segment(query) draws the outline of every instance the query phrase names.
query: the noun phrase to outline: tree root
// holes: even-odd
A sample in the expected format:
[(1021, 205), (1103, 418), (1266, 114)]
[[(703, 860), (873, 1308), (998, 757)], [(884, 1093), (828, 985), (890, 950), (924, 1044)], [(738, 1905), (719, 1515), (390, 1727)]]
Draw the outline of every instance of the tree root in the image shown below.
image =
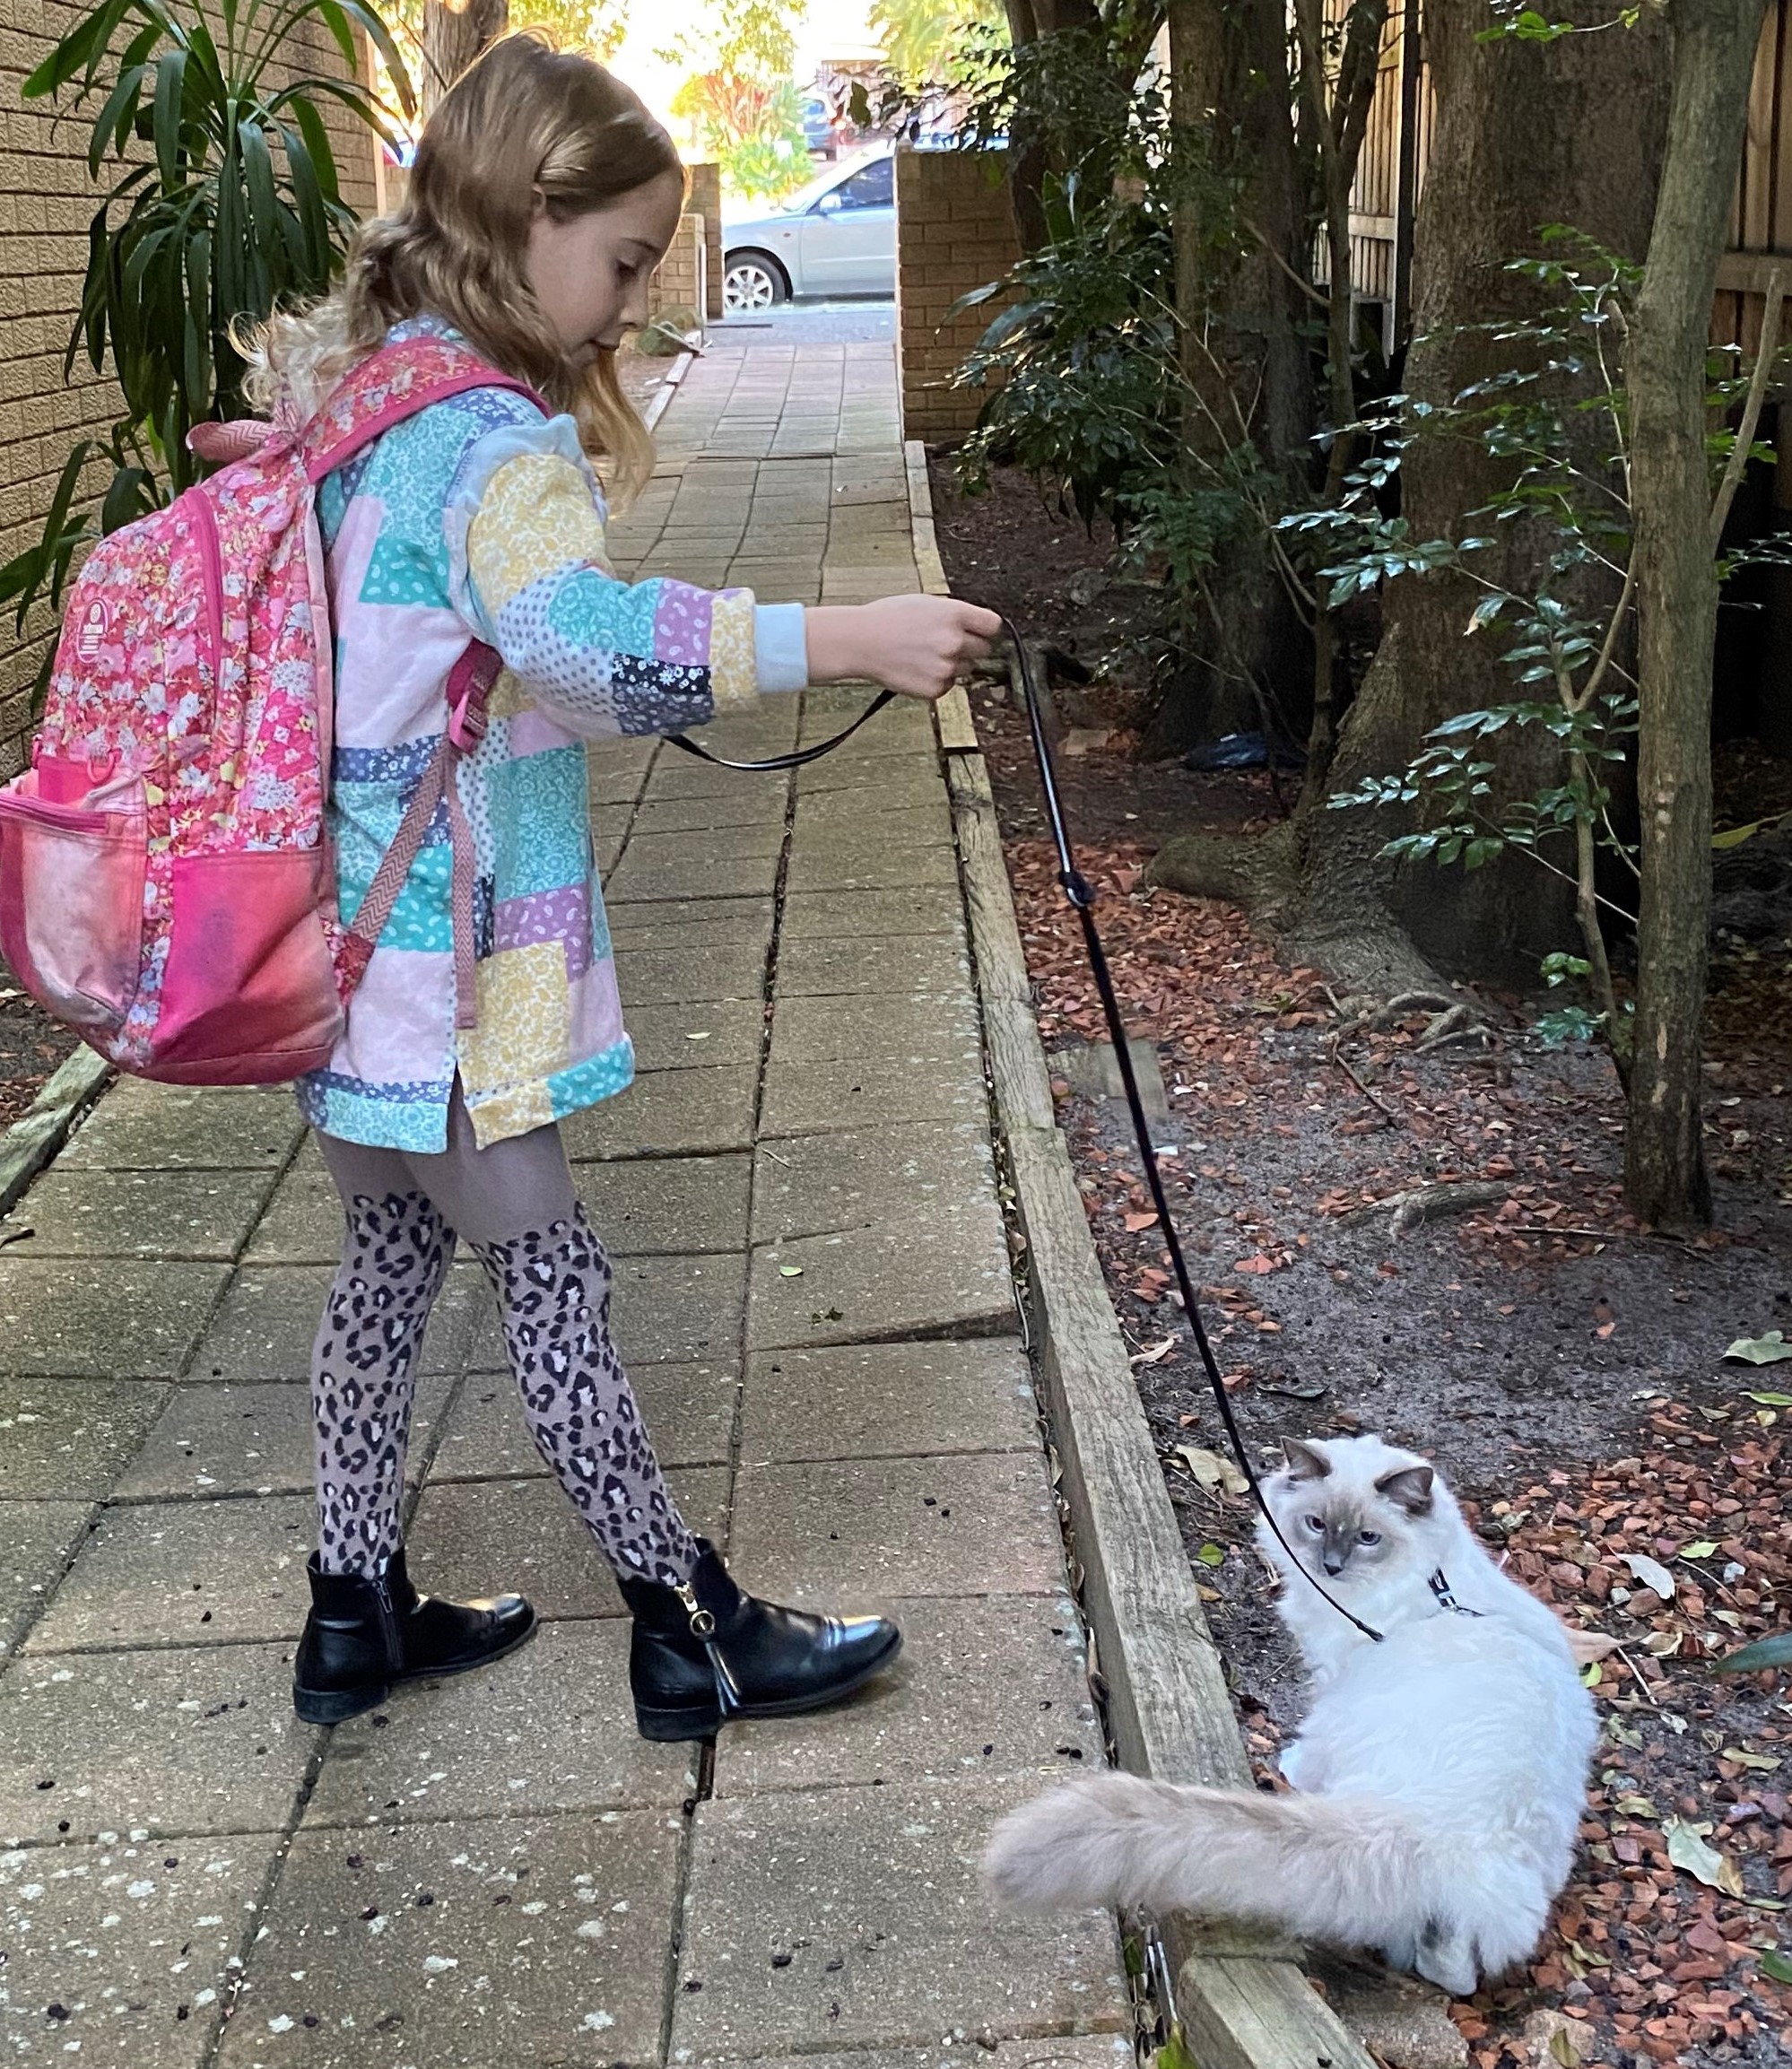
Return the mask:
[(1400, 1238), (1421, 1225), (1505, 1202), (1510, 1190), (1505, 1184), (1488, 1181), (1464, 1181), (1435, 1184), (1414, 1188), (1353, 1210), (1339, 1218), (1339, 1227), (1356, 1226), (1391, 1210), (1390, 1235)]
[(1253, 921), (1278, 930), (1293, 912), (1301, 892), (1292, 822), (1287, 822), (1261, 836), (1182, 835), (1164, 844), (1145, 871), (1144, 881), (1194, 897), (1214, 899), (1240, 907)]

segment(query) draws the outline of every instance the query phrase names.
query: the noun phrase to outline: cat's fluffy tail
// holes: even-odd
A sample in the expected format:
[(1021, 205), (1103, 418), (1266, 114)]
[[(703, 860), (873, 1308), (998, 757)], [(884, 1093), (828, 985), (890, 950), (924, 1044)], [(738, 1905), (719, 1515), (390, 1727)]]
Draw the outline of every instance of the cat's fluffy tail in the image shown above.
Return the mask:
[(1299, 1937), (1338, 1944), (1419, 1946), (1444, 1918), (1474, 1928), (1462, 1912), (1482, 1910), (1475, 1895), (1484, 1895), (1494, 1913), (1505, 1908), (1498, 1893), (1470, 1891), (1477, 1866), (1457, 1848), (1433, 1845), (1398, 1807), (1371, 1798), (1262, 1794), (1170, 1785), (1112, 1772), (1062, 1787), (1008, 1815), (996, 1827), (984, 1865), (991, 1896), (1008, 1908), (1029, 1910), (1141, 1904), (1157, 1911), (1179, 1908), (1277, 1927)]

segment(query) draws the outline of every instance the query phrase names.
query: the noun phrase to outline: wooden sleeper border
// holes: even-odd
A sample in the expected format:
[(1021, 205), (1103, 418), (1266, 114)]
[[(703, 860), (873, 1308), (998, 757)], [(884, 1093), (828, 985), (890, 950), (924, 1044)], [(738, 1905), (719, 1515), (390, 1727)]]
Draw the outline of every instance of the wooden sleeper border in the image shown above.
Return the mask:
[[(935, 705), (970, 927), (990, 1074), (1031, 1264), (1031, 1318), (1100, 1673), (1107, 1685), (1109, 1723), (1123, 1767), (1167, 1782), (1252, 1789), (1254, 1781), (1088, 1226), (1066, 1139), (1057, 1127), (986, 766), (961, 687)], [(1173, 1915), (1159, 1921), (1187, 2047), (1200, 2069), (1375, 2069), (1373, 2059), (1309, 1983), (1285, 1943)], [(925, 591), (949, 593), (935, 542), (924, 446), (904, 446), (917, 563)]]

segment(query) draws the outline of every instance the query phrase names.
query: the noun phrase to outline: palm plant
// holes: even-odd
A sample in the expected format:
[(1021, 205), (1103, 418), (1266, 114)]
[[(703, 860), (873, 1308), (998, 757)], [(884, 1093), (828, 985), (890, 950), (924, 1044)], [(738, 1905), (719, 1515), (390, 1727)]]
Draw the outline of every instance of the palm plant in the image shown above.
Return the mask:
[[(90, 176), (112, 178), (91, 221), (83, 293), (65, 359), (65, 378), (81, 356), (116, 378), (125, 407), (107, 435), (80, 439), (68, 455), (39, 542), (0, 569), (0, 601), (15, 601), (20, 628), (40, 595), (56, 606), (82, 547), (181, 493), (204, 469), (185, 444), (193, 424), (244, 413), (236, 326), (323, 292), (338, 269), (355, 217), (344, 200), (323, 109), (335, 100), (384, 137), (388, 126), (375, 90), (361, 79), (355, 31), (364, 30), (385, 62), (403, 106), (412, 106), (410, 81), (383, 20), (365, 0), (101, 0), (23, 83), (23, 96), (100, 102), (88, 138)], [(327, 33), (344, 60), (343, 74), (304, 71), (305, 32), (314, 22)], [(93, 462), (110, 463), (109, 480), (91, 489)]]

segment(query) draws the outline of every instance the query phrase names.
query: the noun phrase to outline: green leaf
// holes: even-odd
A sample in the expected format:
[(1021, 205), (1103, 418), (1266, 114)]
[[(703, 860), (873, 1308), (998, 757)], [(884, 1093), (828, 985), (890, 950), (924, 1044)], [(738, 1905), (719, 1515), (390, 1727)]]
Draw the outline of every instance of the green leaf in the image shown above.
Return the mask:
[(164, 52), (157, 65), (153, 111), (153, 131), (157, 164), (164, 190), (170, 192), (179, 185), (182, 176), (181, 138), (184, 108), (184, 88), (187, 53), (178, 48)]
[(1755, 1642), (1713, 1663), (1713, 1671), (1721, 1673), (1735, 1673), (1792, 1667), (1792, 1631), (1779, 1633)]
[(1792, 1957), (1778, 1949), (1769, 1949), (1762, 1952), (1758, 1964), (1762, 1973), (1774, 1981), (1785, 1985), (1792, 1985)]
[(1682, 1547), (1678, 1556), (1689, 1560), (1706, 1559), (1715, 1553), (1718, 1548), (1715, 1541), (1701, 1540)]
[(1223, 1547), (1211, 1542), (1202, 1543), (1196, 1554), (1197, 1560), (1208, 1569), (1217, 1569), (1222, 1565), (1226, 1556)]
[(35, 99), (54, 93), (81, 71), (96, 64), (109, 44), (113, 33), (128, 11), (129, 0), (109, 0), (109, 4), (95, 10), (83, 20), (26, 78), (21, 90), (23, 99)]
[(1755, 1339), (1737, 1339), (1729, 1345), (1724, 1354), (1726, 1360), (1744, 1361), (1758, 1366), (1792, 1360), (1792, 1343), (1788, 1343), (1782, 1330), (1774, 1329)]

